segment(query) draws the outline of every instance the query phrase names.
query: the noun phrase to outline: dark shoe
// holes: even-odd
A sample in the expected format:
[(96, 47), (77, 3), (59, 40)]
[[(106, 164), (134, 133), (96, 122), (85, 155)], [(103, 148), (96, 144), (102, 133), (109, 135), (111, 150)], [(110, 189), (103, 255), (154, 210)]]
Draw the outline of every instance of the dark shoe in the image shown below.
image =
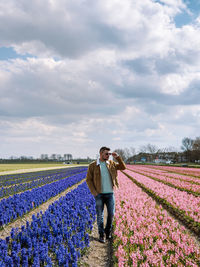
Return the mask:
[(112, 238), (111, 234), (106, 234), (106, 240), (110, 240)]
[(105, 243), (104, 237), (105, 236), (101, 235), (99, 237), (99, 242), (104, 243)]

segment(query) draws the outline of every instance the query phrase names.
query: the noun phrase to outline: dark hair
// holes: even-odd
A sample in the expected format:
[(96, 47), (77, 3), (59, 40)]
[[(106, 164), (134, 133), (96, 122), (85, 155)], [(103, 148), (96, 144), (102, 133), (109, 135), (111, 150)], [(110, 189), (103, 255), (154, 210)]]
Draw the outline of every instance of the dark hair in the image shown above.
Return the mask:
[(104, 146), (100, 148), (99, 153), (101, 153), (105, 150), (111, 151), (110, 150), (110, 148)]

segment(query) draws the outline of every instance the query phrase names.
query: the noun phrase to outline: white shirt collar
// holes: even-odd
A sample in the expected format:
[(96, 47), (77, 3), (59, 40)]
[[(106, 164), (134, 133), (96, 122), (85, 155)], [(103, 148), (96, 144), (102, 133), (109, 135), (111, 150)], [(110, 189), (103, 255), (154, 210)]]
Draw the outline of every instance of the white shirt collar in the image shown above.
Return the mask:
[[(97, 160), (96, 166), (97, 164), (97, 166), (100, 165), (100, 159), (98, 155)], [(107, 159), (106, 163), (108, 164), (109, 162)]]

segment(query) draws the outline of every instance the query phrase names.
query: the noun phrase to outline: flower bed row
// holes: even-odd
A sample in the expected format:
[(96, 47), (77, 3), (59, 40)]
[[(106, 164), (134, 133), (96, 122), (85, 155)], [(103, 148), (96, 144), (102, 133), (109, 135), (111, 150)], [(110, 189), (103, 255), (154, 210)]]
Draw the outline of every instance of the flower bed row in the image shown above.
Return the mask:
[(50, 170), (40, 171), (28, 173), (22, 173), (18, 174), (6, 175), (0, 176), (0, 186), (7, 186), (19, 184), (21, 183), (34, 181), (42, 178), (47, 177), (63, 175), (64, 178), (65, 174), (65, 173), (72, 172), (70, 171), (77, 170), (75, 171), (87, 169), (87, 167), (73, 167), (71, 168), (58, 169)]
[(51, 183), (38, 188), (35, 188), (30, 191), (26, 191), (20, 194), (17, 194), (6, 199), (1, 200), (0, 205), (0, 227), (9, 223), (22, 216), (34, 208), (37, 207), (52, 197), (53, 197), (62, 192), (68, 188), (84, 179), (86, 176), (86, 170), (85, 172), (79, 173), (75, 175), (73, 175), (62, 180)]
[(63, 171), (63, 169), (54, 169), (52, 170), (48, 170), (38, 171), (23, 173), (0, 175), (0, 186), (5, 185), (9, 185), (15, 183), (17, 183), (17, 181), (23, 182), (24, 181), (28, 181), (29, 179), (31, 180), (36, 177), (38, 179), (44, 175), (50, 175), (58, 172), (59, 171)]
[(134, 165), (128, 165), (128, 167), (127, 168), (141, 172), (141, 171), (144, 172), (151, 174), (155, 174), (164, 176), (169, 178), (176, 179), (178, 180), (187, 182), (193, 184), (200, 185), (200, 179), (196, 177), (188, 176), (187, 174), (187, 176), (183, 174), (179, 174), (170, 172), (168, 172), (165, 170), (152, 168), (150, 167)]
[(33, 216), (31, 224), (27, 222), (25, 227), (20, 230), (16, 229), (12, 229), (11, 236), (4, 240), (0, 240), (0, 266), (3, 267), (21, 266), (26, 267), (31, 266), (35, 267), (42, 266), (77, 266), (78, 259), (84, 251), (89, 245), (89, 239), (88, 232), (92, 230), (94, 219), (95, 221), (95, 203), (94, 198), (90, 193), (85, 182), (48, 207), (45, 213), (37, 216)]
[(176, 173), (188, 175), (196, 177), (199, 177), (200, 179), (200, 169), (198, 168), (188, 168), (169, 166), (158, 166), (152, 165), (151, 167), (156, 169), (167, 170), (165, 171)]
[(26, 183), (16, 184), (14, 186), (6, 187), (2, 187), (0, 190), (0, 198), (1, 198), (12, 195), (17, 194), (17, 193), (32, 189), (32, 188), (36, 188), (43, 185), (53, 182), (57, 180), (60, 180), (77, 173), (79, 173), (86, 170), (85, 166), (84, 168), (73, 169), (67, 170), (66, 168), (65, 172), (53, 174), (47, 176), (45, 175), (41, 178), (36, 180), (35, 178), (34, 181)]
[(133, 168), (128, 170), (132, 170), (132, 171), (146, 176), (156, 181), (161, 182), (165, 184), (178, 189), (182, 191), (185, 191), (196, 196), (200, 196), (200, 184), (195, 184), (190, 182), (184, 181), (180, 181), (180, 180), (169, 177), (162, 174), (150, 173), (147, 171), (140, 170), (134, 169)]
[(115, 190), (116, 204), (116, 209), (114, 225), (113, 243), (114, 249), (114, 260), (115, 266), (123, 267), (130, 266), (136, 267), (139, 266), (143, 267), (150, 266), (199, 266), (200, 262), (200, 247), (196, 241), (183, 226), (182, 226), (174, 219), (159, 205), (129, 179), (125, 175), (120, 173), (118, 176), (119, 184), (119, 188)]
[(188, 228), (192, 230), (195, 234), (200, 235), (200, 197), (196, 197), (192, 195), (174, 188), (168, 186), (162, 183), (153, 180), (143, 175), (136, 173), (131, 172), (133, 171), (126, 170), (124, 173), (136, 184), (140, 187), (152, 197), (157, 201), (163, 205), (166, 209), (184, 223)]

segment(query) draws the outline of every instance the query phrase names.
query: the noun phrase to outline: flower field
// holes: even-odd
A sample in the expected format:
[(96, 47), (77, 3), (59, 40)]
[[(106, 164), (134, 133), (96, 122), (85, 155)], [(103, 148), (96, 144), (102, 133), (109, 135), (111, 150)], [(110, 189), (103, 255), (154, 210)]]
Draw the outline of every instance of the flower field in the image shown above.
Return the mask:
[[(5, 189), (10, 186), (14, 185), (16, 187), (23, 184), (40, 181), (46, 180), (47, 182), (44, 183), (48, 183), (48, 178), (49, 180), (49, 181), (53, 181), (58, 180), (76, 173), (81, 172), (84, 170), (88, 170), (87, 169), (86, 167), (77, 167), (75, 168), (71, 168), (56, 170), (51, 170), (38, 172), (26, 173), (7, 175), (1, 175), (0, 178), (0, 186), (5, 187)], [(16, 193), (18, 192), (13, 192)]]
[(77, 261), (83, 251), (89, 244), (88, 232), (91, 231), (93, 223), (95, 219), (95, 208), (94, 199), (90, 193), (85, 181), (75, 189), (50, 206), (46, 212), (33, 217), (31, 224), (28, 223), (20, 229), (13, 229), (10, 236), (5, 239), (7, 240), (0, 240), (0, 249), (1, 253), (0, 260), (0, 266), (36, 266), (70, 266), (77, 266)]
[[(200, 236), (200, 197), (199, 193), (200, 183), (200, 177), (197, 170), (187, 170), (187, 174), (183, 169), (155, 166), (127, 165), (127, 170), (118, 173), (119, 187), (115, 189), (116, 209), (113, 230), (113, 237), (112, 241), (114, 266), (125, 267), (130, 266), (137, 267), (200, 266), (200, 242), (196, 236)], [(79, 260), (89, 246), (89, 236), (96, 218), (95, 201), (89, 190), (85, 181), (87, 171), (87, 167), (77, 167), (64, 169), (14, 175), (0, 176), (0, 183), (2, 187), (0, 191), (0, 231), (4, 231), (7, 226), (11, 225), (19, 218), (24, 218), (24, 224), (18, 228), (12, 226), (11, 232), (0, 241), (0, 267), (31, 266), (67, 266), (74, 267), (79, 266)], [(26, 220), (26, 216), (33, 210), (40, 207), (43, 203), (49, 203), (50, 199), (53, 199), (44, 211), (37, 212), (32, 216), (32, 220)], [(67, 193), (65, 191), (74, 185), (76, 188)], [(53, 200), (55, 196), (59, 196), (57, 201)], [(64, 191), (64, 197), (58, 195)]]
[(87, 170), (87, 168), (79, 167), (77, 168), (68, 168), (67, 170), (63, 170), (63, 169), (55, 171), (56, 170), (50, 171), (44, 171), (36, 174), (32, 173), (28, 173), (16, 175), (8, 175), (0, 176), (0, 186), (2, 187), (0, 190), (0, 198), (4, 197), (8, 195), (13, 194), (37, 187), (51, 182), (65, 178), (70, 175), (78, 173), (84, 171), (82, 170)]
[[(78, 259), (89, 245), (89, 238), (88, 234), (92, 229), (95, 218), (95, 203), (94, 198), (90, 193), (85, 181), (83, 183), (49, 206), (47, 210), (32, 216), (32, 222), (26, 221), (25, 225), (20, 228), (12, 228), (11, 234), (4, 239), (0, 239), (0, 266), (77, 266)], [(85, 179), (87, 167), (78, 167), (76, 168), (69, 168), (60, 170), (7, 176), (8, 181), (4, 176), (0, 177), (0, 182), (4, 183), (12, 181), (12, 187), (24, 186), (21, 192), (0, 200), (0, 216), (1, 232), (7, 224), (12, 222), (16, 219), (26, 215), (31, 210), (64, 191), (74, 185)], [(44, 181), (39, 183), (40, 186), (35, 187), (30, 190), (25, 185), (30, 184), (36, 185), (38, 181)]]
[[(166, 171), (159, 169), (153, 169), (146, 167), (138, 166), (133, 168), (134, 172), (139, 172), (137, 173), (143, 174), (155, 180), (160, 181), (164, 183), (179, 189), (183, 191), (186, 191), (195, 195), (200, 195), (200, 178), (196, 178), (179, 174), (174, 173), (170, 173)], [(130, 169), (132, 168), (134, 167), (130, 167)]]
[(78, 174), (72, 175), (68, 177), (69, 173), (67, 170), (66, 178), (53, 182), (50, 183), (37, 188), (31, 189), (33, 190), (23, 192), (19, 194), (16, 194), (0, 201), (0, 227), (1, 227), (10, 222), (11, 222), (17, 218), (22, 216), (31, 210), (35, 207), (37, 207), (52, 197), (58, 194), (85, 178), (86, 174), (85, 167), (81, 173), (79, 169)]
[(156, 169), (166, 170), (166, 171), (174, 173), (183, 174), (188, 175), (186, 176), (190, 176), (199, 177), (200, 179), (200, 169), (198, 168), (185, 168), (169, 166), (151, 166), (151, 168)]
[[(114, 234), (113, 241), (115, 266), (195, 266), (199, 266), (200, 262), (200, 247), (198, 242), (187, 229), (171, 216), (162, 206), (158, 204), (134, 182), (124, 174), (120, 173), (118, 176), (119, 182), (119, 188), (115, 190), (116, 204), (116, 211), (114, 225)], [(144, 177), (127, 170), (124, 172), (130, 172), (133, 177), (139, 182), (143, 182), (147, 186), (152, 186)], [(155, 191), (157, 192), (166, 194), (165, 189)], [(166, 185), (160, 183), (161, 187)], [(159, 189), (158, 185), (154, 190)], [(179, 200), (184, 202), (184, 198)]]
[[(132, 166), (128, 166), (127, 170), (125, 171), (127, 175), (129, 175), (133, 181), (151, 195), (155, 199), (159, 202), (179, 219), (196, 234), (200, 236), (200, 197), (190, 193), (185, 189), (181, 188), (181, 189), (177, 186), (173, 185), (173, 186), (163, 183), (162, 178), (157, 181), (153, 178), (153, 173), (150, 178), (147, 173), (146, 175), (138, 173), (138, 167)], [(136, 168), (136, 171), (133, 169)]]

